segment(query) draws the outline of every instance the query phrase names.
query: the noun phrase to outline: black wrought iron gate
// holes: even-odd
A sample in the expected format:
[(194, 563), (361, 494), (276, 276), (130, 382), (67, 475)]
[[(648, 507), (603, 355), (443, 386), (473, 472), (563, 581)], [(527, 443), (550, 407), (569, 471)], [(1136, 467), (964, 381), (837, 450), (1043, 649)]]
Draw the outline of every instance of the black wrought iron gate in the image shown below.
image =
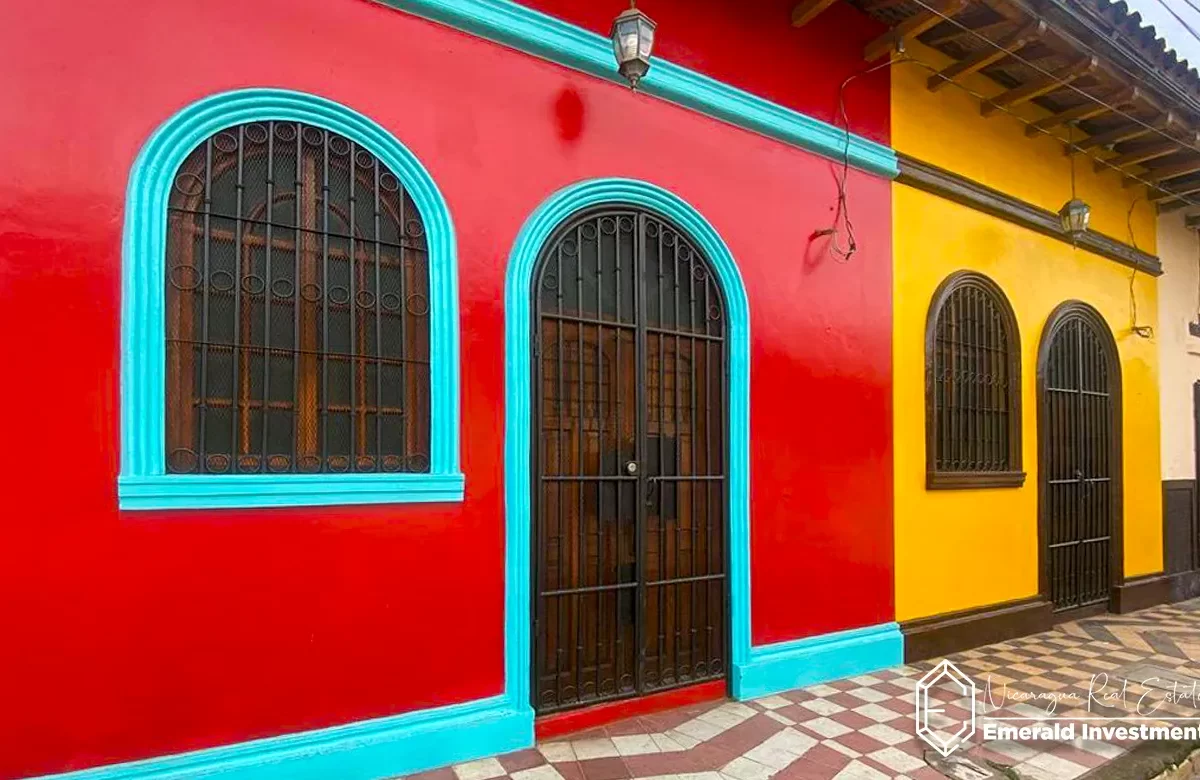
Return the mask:
[(580, 214), (559, 230), (545, 248), (535, 275), (534, 447), (534, 706), (541, 713), (723, 677), (726, 672), (726, 410), (725, 309), (717, 281), (703, 255), (681, 232), (662, 219), (633, 208), (612, 208)]
[(1042, 488), (1041, 507), (1049, 592), (1056, 611), (1102, 603), (1109, 600), (1112, 580), (1114, 514), (1120, 465), (1114, 456), (1114, 381), (1120, 381), (1102, 339), (1108, 337), (1082, 316), (1068, 316), (1059, 321), (1042, 360), (1042, 415), (1040, 420)]

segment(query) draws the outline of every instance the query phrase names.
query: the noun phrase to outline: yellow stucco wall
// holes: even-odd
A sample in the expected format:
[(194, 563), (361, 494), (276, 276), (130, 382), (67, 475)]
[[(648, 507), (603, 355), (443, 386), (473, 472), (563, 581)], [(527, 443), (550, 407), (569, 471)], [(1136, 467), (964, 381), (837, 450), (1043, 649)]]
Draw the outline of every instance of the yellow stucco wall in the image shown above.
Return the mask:
[[(1122, 360), (1124, 472), (1124, 556), (1126, 577), (1161, 571), (1161, 501), (1157, 343), (1131, 334), (1129, 293), (1131, 269), (1067, 244), (905, 185), (893, 184), (896, 605), (900, 621), (1032, 596), (1038, 592), (1038, 497), (1036, 363), (1042, 330), (1052, 310), (1064, 300), (1080, 299), (1097, 308), (1112, 329)], [(1006, 292), (1016, 314), (1021, 340), (1024, 487), (982, 490), (925, 490), (924, 342), (927, 312), (933, 292), (949, 273), (969, 268), (991, 277)], [(978, 102), (951, 87), (932, 94), (924, 87), (928, 71), (909, 64), (893, 68), (892, 135), (894, 148), (1054, 211), (1070, 196), (1069, 162), (1053, 140), (1026, 138), (1021, 123), (1009, 116), (981, 117)], [(1093, 228), (1128, 241), (1127, 213), (1139, 190), (1122, 188), (1115, 174), (1092, 175), (1091, 164), (1077, 164), (1077, 191), (1093, 208)], [(1139, 273), (1134, 280), (1139, 324), (1157, 325), (1156, 279)], [(1154, 213), (1142, 199), (1135, 205), (1131, 220), (1139, 247), (1154, 253)], [(981, 92), (994, 93), (1000, 89), (986, 81), (974, 84)]]

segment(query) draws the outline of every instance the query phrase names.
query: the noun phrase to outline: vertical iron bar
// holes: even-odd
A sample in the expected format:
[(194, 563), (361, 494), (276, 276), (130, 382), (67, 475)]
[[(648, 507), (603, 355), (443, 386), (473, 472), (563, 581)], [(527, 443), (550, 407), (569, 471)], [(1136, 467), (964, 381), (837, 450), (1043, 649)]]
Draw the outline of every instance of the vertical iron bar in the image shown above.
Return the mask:
[[(602, 326), (596, 325), (596, 354), (594, 404), (596, 423), (596, 492), (597, 564), (596, 581), (597, 587), (606, 584), (603, 569), (606, 547), (604, 543), (603, 476), (604, 413), (603, 404), (603, 353), (604, 331)], [(598, 590), (596, 594), (595, 621), (596, 625), (595, 648), (595, 696), (600, 699), (602, 686), (601, 674), (602, 640), (602, 626), (604, 621), (603, 598), (604, 591)], [(598, 322), (603, 320), (603, 256), (601, 244), (601, 232), (596, 231), (596, 318)], [(619, 229), (614, 216), (614, 242), (618, 239)], [(579, 250), (581, 257), (583, 247), (580, 243)], [(619, 589), (613, 591), (615, 596)]]
[[(556, 346), (556, 438), (557, 444), (556, 463), (559, 476), (567, 475), (566, 448), (564, 444), (564, 432), (566, 425), (564, 378), (564, 355), (563, 320), (555, 322)], [(566, 639), (570, 629), (570, 621), (565, 605), (567, 596), (555, 596), (557, 606), (555, 683), (556, 689), (556, 701), (562, 703), (563, 691), (563, 666), (567, 658)], [(556, 484), (557, 531), (559, 574), (557, 589), (561, 590), (570, 574), (570, 562), (564, 552), (566, 532), (565, 499), (566, 481), (561, 481)], [(556, 300), (559, 315), (563, 313), (562, 243), (556, 247)]]
[(400, 390), (402, 395), (399, 452), (405, 456), (405, 471), (409, 468), (408, 456), (411, 444), (408, 439), (409, 421), (415, 410), (409, 408), (410, 399), (408, 361), (412, 357), (408, 344), (408, 319), (410, 312), (407, 285), (407, 273), (410, 252), (406, 209), (407, 205), (406, 193), (393, 172), (393, 176), (397, 182), (396, 195), (398, 212), (397, 239), (400, 248), (398, 273), (401, 306), (398, 312), (399, 326), (399, 354)]
[[(671, 249), (673, 257), (672, 290), (674, 345), (673, 373), (674, 379), (674, 428), (675, 432), (674, 487), (676, 514), (674, 567), (674, 578), (681, 577), (681, 544), (684, 531), (681, 500), (684, 484), (678, 477), (682, 475), (682, 428), (680, 387), (681, 379), (680, 359), (679, 282), (679, 245), (682, 240), (682, 234), (676, 234)], [(676, 683), (681, 682), (679, 653), (681, 640), (680, 633), (682, 622), (682, 603), (681, 590), (678, 585), (671, 585), (671, 594), (675, 602), (675, 623), (672, 641), (672, 654)], [(690, 498), (692, 482), (688, 482), (688, 489)]]
[(294, 212), (295, 240), (293, 249), (295, 260), (293, 292), (293, 386), (292, 390), (293, 408), (293, 420), (291, 442), (291, 456), (290, 471), (299, 471), (298, 458), (298, 444), (301, 434), (300, 427), (302, 418), (300, 366), (302, 342), (301, 331), (301, 310), (303, 303), (302, 287), (303, 277), (302, 269), (303, 261), (302, 255), (301, 210), (304, 189), (302, 179), (303, 154), (302, 126), (298, 121), (295, 125), (296, 153), (294, 172)]
[[(541, 309), (541, 264), (533, 274), (530, 293), (532, 317), (531, 367), (533, 403), (530, 428), (531, 452), (534, 459), (531, 481), (531, 523), (533, 527), (530, 540), (531, 580), (531, 609), (533, 616), (533, 653), (530, 670), (533, 705), (536, 709), (544, 700), (544, 674), (547, 670), (546, 599), (542, 594), (548, 589), (549, 567), (545, 555), (547, 537), (546, 516), (546, 494), (548, 487), (546, 477), (547, 446), (545, 434), (544, 361), (542, 350), (544, 322)], [(382, 401), (377, 401), (377, 409), (382, 407)], [(382, 292), (376, 283), (377, 296)]]
[(331, 448), (328, 434), (329, 398), (328, 366), (329, 344), (329, 148), (329, 131), (325, 130), (322, 134), (323, 138), (323, 168), (321, 192), (322, 204), (322, 311), (320, 357), (321, 367), (320, 410), (321, 442), (319, 448), (322, 472), (327, 469)]
[(957, 408), (960, 403), (960, 390), (957, 342), (959, 338), (960, 326), (959, 295), (952, 295), (947, 304), (950, 309), (948, 344), (949, 351), (948, 358), (947, 411), (949, 433), (947, 459), (949, 468), (956, 470), (961, 467), (958, 452), (958, 446), (961, 436), (958, 424)]
[(248, 352), (248, 345), (242, 341), (250, 335), (242, 333), (241, 311), (243, 234), (244, 140), (245, 125), (239, 125), (237, 131), (237, 144), (235, 198), (235, 241), (234, 302), (231, 403), (231, 471), (238, 470), (241, 451), (239, 429), (239, 419), (242, 408), (242, 395), (239, 382), (239, 371), (241, 356)]
[[(584, 440), (587, 434), (584, 423), (584, 376), (583, 369), (584, 357), (583, 322), (576, 322), (577, 354), (577, 404), (575, 417), (577, 458), (576, 475), (578, 515), (579, 567), (580, 587), (587, 586), (587, 569), (586, 565), (588, 529), (586, 520), (584, 495), (585, 455)], [(576, 658), (575, 671), (576, 693), (579, 700), (583, 699), (582, 681), (581, 677), (584, 660), (584, 628), (583, 613), (586, 597), (576, 593), (575, 615), (576, 621)], [(575, 231), (576, 265), (576, 312), (581, 319), (584, 315), (583, 275), (582, 270), (582, 229), (578, 226)]]
[(1075, 441), (1075, 549), (1075, 579), (1074, 584), (1076, 604), (1081, 604), (1085, 597), (1086, 583), (1084, 579), (1084, 541), (1085, 537), (1084, 480), (1084, 402), (1084, 330), (1079, 322), (1075, 327), (1075, 395), (1073, 399), (1075, 406), (1075, 423), (1072, 435)]
[(663, 234), (665, 227), (662, 223), (656, 222), (657, 249), (656, 254), (657, 273), (658, 319), (656, 324), (658, 328), (658, 402), (657, 406), (658, 434), (657, 509), (659, 536), (659, 561), (657, 579), (660, 584), (656, 586), (658, 600), (657, 623), (657, 673), (659, 688), (663, 685), (663, 672), (666, 647), (666, 585), (661, 583), (666, 579), (668, 538), (665, 514), (665, 456), (666, 442), (665, 365), (666, 361), (664, 328), (665, 322), (663, 255)]
[(199, 424), (198, 458), (197, 465), (202, 472), (207, 469), (207, 448), (206, 427), (209, 392), (207, 374), (207, 367), (209, 336), (209, 310), (211, 230), (211, 200), (213, 143), (211, 137), (205, 141), (205, 184), (203, 230), (203, 269), (200, 275), (202, 282), (201, 331), (202, 335), (201, 352)]
[(971, 415), (973, 422), (973, 445), (974, 457), (973, 470), (982, 470), (984, 461), (983, 443), (985, 438), (982, 413), (984, 407), (983, 394), (986, 378), (985, 365), (983, 314), (984, 301), (982, 291), (975, 290), (975, 320), (973, 324), (974, 336), (972, 347), (973, 355), (973, 407)]
[[(624, 584), (622, 573), (623, 550), (621, 542), (622, 510), (622, 463), (623, 424), (622, 409), (623, 387), (621, 380), (621, 344), (624, 332), (621, 314), (621, 280), (620, 223), (618, 218), (617, 230), (614, 242), (615, 321), (618, 325), (615, 329), (613, 394), (614, 410), (614, 474), (618, 477), (614, 480), (615, 496), (614, 512), (616, 523), (616, 581), (619, 586)], [(625, 589), (618, 588), (614, 596), (615, 605), (614, 624), (615, 630), (614, 665), (615, 692), (620, 693), (622, 685), (624, 654), (624, 627), (621, 623), (621, 602), (625, 595)], [(636, 222), (630, 230), (636, 229)]]
[[(705, 424), (706, 432), (704, 445), (705, 451), (706, 473), (713, 475), (716, 471), (712, 449), (714, 434), (712, 415), (714, 403), (724, 405), (724, 398), (714, 400), (712, 384), (713, 366), (712, 360), (713, 342), (707, 338), (704, 342), (705, 354)], [(705, 520), (705, 569), (707, 574), (714, 569), (713, 554), (713, 536), (712, 483), (705, 481)], [(710, 668), (713, 654), (712, 609), (711, 587), (704, 584), (704, 619), (706, 630), (704, 638), (706, 669)], [(711, 325), (710, 311), (713, 305), (711, 293), (712, 288), (709, 269), (705, 267), (704, 290), (704, 309), (705, 335), (710, 335), (715, 326)], [(724, 524), (724, 516), (718, 503), (716, 515), (720, 522)], [(720, 359), (721, 348), (718, 342), (717, 351)], [(723, 370), (723, 361), (718, 370)], [(725, 470), (723, 461), (720, 469)]]
[[(375, 377), (375, 456), (382, 470), (384, 454), (382, 428), (383, 413), (382, 382), (384, 348), (382, 338), (382, 304), (381, 243), (380, 180), (379, 159), (373, 157), (373, 213), (375, 284), (375, 350), (376, 354)], [(398, 234), (400, 273), (403, 274), (403, 239)], [(405, 303), (401, 299), (401, 312)], [(400, 449), (400, 454), (406, 454)]]
[[(717, 531), (719, 560), (723, 571), (727, 568), (728, 555), (727, 534), (726, 528), (728, 519), (726, 484), (728, 477), (728, 441), (726, 433), (729, 429), (727, 400), (729, 396), (727, 386), (728, 366), (724, 340), (728, 335), (728, 329), (723, 313), (718, 329), (722, 339), (718, 346), (718, 356), (720, 360), (720, 370), (718, 374), (719, 424), (718, 450), (724, 479), (717, 483), (718, 503), (722, 510), (719, 516), (720, 524)], [(729, 623), (728, 587), (723, 581), (718, 592), (719, 600), (718, 616), (722, 618), (722, 626), (718, 629), (712, 626), (710, 619), (708, 628), (710, 635), (716, 634), (721, 643), (717, 650), (723, 655), (727, 655)], [(722, 300), (718, 290), (715, 296), (720, 304)]]
[(966, 393), (963, 406), (965, 427), (963, 443), (966, 457), (966, 469), (974, 471), (976, 456), (975, 446), (978, 438), (975, 434), (976, 380), (976, 349), (977, 297), (975, 288), (966, 288), (964, 298), (967, 312), (964, 324), (963, 346), (965, 370), (965, 387)]
[[(697, 331), (695, 320), (695, 258), (696, 248), (689, 245), (687, 280), (689, 329), (692, 334), (690, 341), (691, 370), (690, 386), (691, 392), (689, 419), (690, 433), (689, 452), (692, 475), (706, 475), (711, 471), (707, 462), (703, 470), (698, 465), (696, 440), (700, 433), (698, 418), (698, 379), (697, 374), (699, 363), (697, 352), (698, 340), (695, 335)], [(692, 505), (691, 576), (699, 574), (697, 563), (699, 533), (697, 503), (698, 487), (703, 484), (705, 493), (704, 504), (705, 526), (708, 522), (708, 480), (692, 483)], [(689, 618), (688, 654), (693, 678), (699, 677), (696, 667), (697, 639), (696, 619), (698, 582), (694, 581), (688, 586)], [(705, 566), (702, 574), (710, 574), (709, 566)], [(704, 435), (708, 436), (707, 423)]]
[[(647, 458), (647, 445), (646, 438), (648, 425), (646, 381), (647, 375), (646, 292), (645, 278), (647, 217), (639, 213), (636, 218), (635, 246), (631, 266), (634, 311), (635, 407), (633, 414), (635, 441), (635, 462), (640, 462)], [(640, 692), (645, 689), (646, 641), (646, 547), (647, 525), (645, 492), (647, 481), (644, 466), (638, 469), (637, 479), (633, 482), (636, 530), (635, 547), (637, 581), (634, 622), (636, 655), (635, 672), (635, 690)]]
[(270, 392), (272, 336), (271, 319), (274, 295), (272, 288), (272, 265), (274, 185), (274, 130), (275, 124), (273, 120), (267, 124), (266, 218), (265, 281), (263, 294), (264, 304), (264, 348), (263, 371), (263, 401), (261, 409), (262, 433), (262, 451), (260, 469), (269, 471), (268, 462), (270, 455), (269, 432), (271, 392)]
[(358, 396), (357, 377), (361, 359), (359, 355), (357, 333), (357, 325), (359, 314), (359, 305), (356, 297), (357, 245), (356, 237), (357, 227), (355, 212), (355, 186), (356, 178), (355, 143), (346, 138), (349, 145), (347, 154), (348, 192), (348, 234), (347, 239), (349, 251), (348, 266), (348, 286), (349, 294), (348, 309), (349, 349), (350, 359), (347, 363), (349, 391), (349, 471), (358, 471), (358, 428), (359, 406), (363, 401)]

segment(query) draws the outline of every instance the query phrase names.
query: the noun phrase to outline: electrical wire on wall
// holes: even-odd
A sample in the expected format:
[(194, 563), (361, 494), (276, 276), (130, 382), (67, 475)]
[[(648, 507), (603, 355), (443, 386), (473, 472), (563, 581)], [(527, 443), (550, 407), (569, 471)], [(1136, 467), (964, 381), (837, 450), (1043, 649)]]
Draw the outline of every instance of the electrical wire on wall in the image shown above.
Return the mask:
[(850, 151), (852, 136), (849, 119), (845, 103), (845, 91), (849, 85), (857, 79), (909, 59), (901, 47), (898, 51), (899, 56), (865, 69), (850, 76), (841, 83), (838, 92), (837, 117), (841, 122), (845, 137), (841, 165), (836, 177), (837, 197), (833, 220), (830, 227), (816, 230), (810, 238), (831, 236), (829, 252), (839, 264), (848, 262), (858, 250), (853, 223), (850, 214), (847, 192), (847, 182), (850, 165)]
[[(1153, 337), (1154, 333), (1151, 325), (1138, 325), (1137, 301), (1134, 286), (1138, 268), (1135, 264), (1129, 279), (1130, 330), (1130, 331), (1139, 337), (1148, 339)], [(1140, 251), (1136, 239), (1132, 223), (1132, 216), (1136, 205), (1142, 196), (1137, 196), (1132, 200), (1127, 213), (1127, 226), (1130, 245), (1136, 250)]]

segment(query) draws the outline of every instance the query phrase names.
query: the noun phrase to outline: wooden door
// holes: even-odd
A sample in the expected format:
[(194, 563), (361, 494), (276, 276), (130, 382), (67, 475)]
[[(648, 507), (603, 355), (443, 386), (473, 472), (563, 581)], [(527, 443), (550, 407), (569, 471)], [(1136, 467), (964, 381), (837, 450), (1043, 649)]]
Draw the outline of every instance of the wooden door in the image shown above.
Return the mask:
[(726, 668), (725, 433), (725, 322), (720, 290), (706, 260), (688, 239), (663, 219), (631, 208), (611, 208), (582, 214), (560, 229), (548, 244), (535, 275), (535, 348), (534, 597), (534, 706), (541, 713), (724, 677)]
[(1049, 596), (1057, 611), (1100, 604), (1109, 600), (1114, 579), (1113, 560), (1119, 552), (1115, 533), (1120, 491), (1120, 467), (1115, 420), (1119, 373), (1105, 340), (1110, 338), (1090, 317), (1066, 315), (1053, 323), (1040, 368), (1042, 410), (1039, 420), (1042, 521)]

